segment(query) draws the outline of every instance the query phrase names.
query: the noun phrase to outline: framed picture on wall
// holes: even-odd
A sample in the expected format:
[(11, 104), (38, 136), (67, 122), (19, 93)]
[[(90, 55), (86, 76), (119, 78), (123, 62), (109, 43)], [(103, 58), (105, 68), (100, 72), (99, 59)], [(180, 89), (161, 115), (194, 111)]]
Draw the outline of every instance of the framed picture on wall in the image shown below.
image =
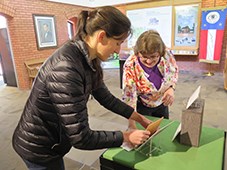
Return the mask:
[(39, 49), (50, 48), (57, 47), (56, 26), (55, 28), (55, 19), (53, 15), (43, 15), (33, 14), (33, 19), (35, 31), (36, 36), (37, 48)]
[(174, 16), (173, 14), (174, 19), (174, 23), (173, 36), (174, 34), (172, 45), (173, 43), (173, 49), (177, 51), (178, 49), (179, 53), (196, 55), (197, 53), (198, 45), (199, 25), (198, 27), (199, 19), (199, 4), (195, 4), (193, 5), (174, 6)]

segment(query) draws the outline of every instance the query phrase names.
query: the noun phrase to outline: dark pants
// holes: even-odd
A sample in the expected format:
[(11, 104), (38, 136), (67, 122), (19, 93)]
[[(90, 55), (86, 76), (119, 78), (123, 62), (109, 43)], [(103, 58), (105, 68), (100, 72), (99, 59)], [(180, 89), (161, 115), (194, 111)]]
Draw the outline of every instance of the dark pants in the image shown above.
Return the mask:
[(162, 104), (154, 108), (152, 108), (144, 106), (140, 100), (141, 99), (138, 99), (137, 104), (137, 112), (138, 112), (143, 115), (147, 115), (157, 117), (164, 117), (165, 119), (169, 119), (169, 111), (168, 106), (165, 106)]
[(28, 161), (24, 159), (22, 160), (24, 161), (26, 165), (29, 170), (65, 170), (63, 158), (60, 159), (56, 161), (54, 161), (46, 165), (41, 165)]

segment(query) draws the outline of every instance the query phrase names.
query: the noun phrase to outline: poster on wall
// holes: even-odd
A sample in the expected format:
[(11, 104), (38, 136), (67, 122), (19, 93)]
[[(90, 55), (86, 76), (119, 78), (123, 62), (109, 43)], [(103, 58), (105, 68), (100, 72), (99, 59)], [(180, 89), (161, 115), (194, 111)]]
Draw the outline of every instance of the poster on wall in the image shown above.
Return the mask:
[(174, 7), (175, 15), (174, 14), (175, 18), (174, 42), (174, 46), (177, 47), (196, 47), (197, 43), (197, 32), (198, 14), (198, 5), (185, 5), (183, 6), (176, 6)]
[(136, 41), (140, 34), (147, 30), (153, 29), (159, 32), (164, 42), (167, 47), (171, 47), (171, 43), (172, 25), (172, 6), (165, 6), (163, 7), (159, 7), (140, 9), (132, 10), (128, 10), (126, 13), (132, 24), (133, 34), (128, 40), (128, 48), (132, 48), (135, 45)]
[(200, 62), (214, 63), (218, 64), (220, 60), (221, 56), (223, 39), (224, 37), (225, 24), (226, 20), (227, 8), (223, 7), (220, 7), (220, 9), (214, 8), (206, 9), (202, 9), (202, 19), (200, 35), (200, 46), (201, 46), (199, 54)]

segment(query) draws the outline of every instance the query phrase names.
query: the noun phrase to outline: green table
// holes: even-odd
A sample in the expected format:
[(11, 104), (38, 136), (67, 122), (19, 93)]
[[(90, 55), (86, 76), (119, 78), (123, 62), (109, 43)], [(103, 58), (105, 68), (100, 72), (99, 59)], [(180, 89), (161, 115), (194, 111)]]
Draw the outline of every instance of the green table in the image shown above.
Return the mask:
[[(193, 147), (180, 144), (177, 138), (172, 142), (172, 138), (180, 122), (174, 121), (173, 123), (160, 133), (154, 137), (152, 141), (154, 146), (158, 146), (162, 149), (158, 151), (153, 153), (151, 157), (145, 155), (139, 152), (134, 150), (129, 152), (124, 150), (121, 148), (112, 148), (107, 150), (100, 158), (100, 165), (102, 170), (109, 169), (107, 170), (115, 169), (119, 170), (128, 169), (151, 170), (222, 170), (224, 162), (225, 144), (225, 134), (224, 130), (213, 128), (203, 127), (200, 140), (200, 147)], [(162, 127), (172, 121), (164, 119), (160, 126)], [(156, 118), (148, 117), (152, 120), (156, 120)], [(143, 128), (140, 125), (139, 128)]]

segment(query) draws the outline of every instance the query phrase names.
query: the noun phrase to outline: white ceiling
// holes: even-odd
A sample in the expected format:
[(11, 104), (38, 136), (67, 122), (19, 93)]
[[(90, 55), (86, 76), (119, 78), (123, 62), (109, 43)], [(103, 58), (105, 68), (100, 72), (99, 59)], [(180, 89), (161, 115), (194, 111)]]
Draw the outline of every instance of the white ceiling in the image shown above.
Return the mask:
[(81, 6), (90, 7), (97, 7), (109, 5), (111, 6), (112, 5), (116, 5), (132, 3), (137, 2), (146, 1), (148, 0), (46, 0), (49, 1), (57, 2), (61, 3), (77, 5)]

